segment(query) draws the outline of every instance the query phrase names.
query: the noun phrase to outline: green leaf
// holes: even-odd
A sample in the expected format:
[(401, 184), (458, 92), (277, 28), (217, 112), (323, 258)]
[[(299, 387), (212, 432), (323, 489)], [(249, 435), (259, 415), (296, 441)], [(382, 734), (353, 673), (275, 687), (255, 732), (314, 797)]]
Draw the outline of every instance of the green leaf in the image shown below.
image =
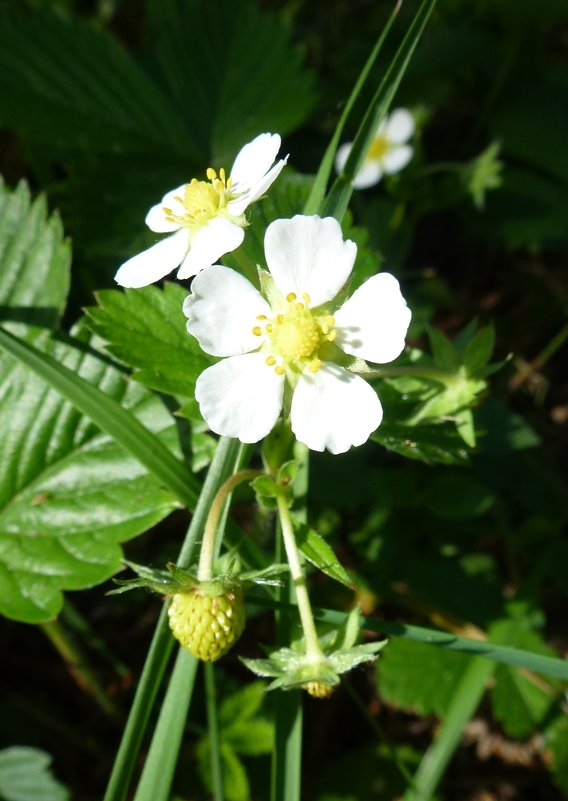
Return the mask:
[(551, 771), (557, 785), (567, 796), (568, 792), (568, 718), (565, 714), (561, 714), (556, 718), (552, 724), (546, 731), (546, 738), (547, 744), (552, 756), (552, 760)]
[(295, 523), (295, 533), (297, 545), (307, 560), (327, 575), (337, 581), (352, 589), (354, 586), (353, 582), (337, 558), (333, 550), (327, 542), (315, 531), (302, 523)]
[(59, 363), (50, 356), (27, 344), (0, 328), (0, 347), (24, 364), (67, 399), (87, 417), (112, 437), (144, 465), (164, 485), (174, 492), (181, 502), (192, 508), (196, 500), (198, 484), (183, 462), (176, 458), (169, 449), (128, 411), (113, 399)]
[(3, 101), (0, 108), (0, 124), (17, 130), (33, 141), (65, 154), (89, 151), (98, 153), (172, 151), (182, 157), (196, 148), (189, 130), (182, 122), (182, 118), (157, 86), (131, 58), (126, 51), (110, 34), (75, 17), (44, 12), (26, 13), (13, 5), (4, 7), (0, 21), (0, 92)]
[[(229, 743), (222, 741), (220, 749), (223, 777), (223, 790), (227, 801), (249, 801), (250, 795), (249, 784), (245, 768), (235, 751)], [(211, 746), (208, 739), (204, 738), (198, 744), (196, 751), (200, 776), (208, 790), (213, 790), (213, 779), (211, 771)]]
[(211, 142), (214, 161), (228, 168), (227, 159), (235, 155), (238, 148), (264, 130), (285, 134), (295, 129), (306, 117), (314, 104), (313, 78), (302, 66), (302, 54), (291, 42), (290, 30), (283, 19), (267, 14), (247, 0), (212, 0), (206, 3), (190, 0), (147, 0), (148, 26), (152, 33), (151, 42), (166, 82), (179, 110), (186, 118), (204, 153), (208, 153)]
[[(6, 357), (7, 366), (0, 380), (0, 435), (3, 445), (3, 456), (0, 465), (0, 610), (7, 616), (27, 622), (43, 622), (55, 616), (63, 604), (62, 590), (88, 587), (105, 580), (119, 569), (123, 558), (120, 543), (141, 533), (166, 516), (178, 503), (174, 495), (159, 484), (138, 461), (86, 419), (67, 401), (21, 364)], [(47, 339), (43, 350), (59, 363), (119, 402), (155, 433), (163, 432), (172, 445), (176, 435), (171, 416), (157, 398), (139, 386), (125, 382), (122, 374), (94, 352), (85, 332), (78, 331), (75, 347)]]
[(248, 756), (257, 756), (272, 752), (274, 741), (274, 725), (271, 721), (262, 719), (255, 719), (248, 721), (241, 721), (223, 732), (223, 739), (229, 742), (236, 752)]
[(211, 359), (205, 355), (194, 338), (187, 333), (182, 308), (183, 302), (189, 292), (177, 284), (167, 283), (163, 289), (152, 286), (134, 290), (105, 290), (97, 294), (98, 307), (87, 308), (91, 328), (106, 342), (106, 350), (121, 361), (134, 369), (133, 378), (152, 389), (182, 397), (193, 398), (196, 378), (211, 363)]
[[(515, 738), (526, 738), (543, 724), (560, 693), (561, 686), (557, 683), (547, 685), (537, 678), (528, 676), (513, 668), (499, 665), (495, 675), (495, 684), (491, 695), (494, 716), (502, 723), (506, 733)], [(537, 633), (527, 628), (523, 620), (502, 620), (490, 627), (491, 639), (499, 643), (529, 650), (536, 654), (555, 656), (555, 652), (548, 646)]]
[(454, 425), (445, 423), (438, 424), (409, 426), (402, 423), (383, 422), (376, 432), (372, 434), (371, 439), (387, 448), (402, 456), (430, 464), (434, 463), (464, 465), (469, 464), (469, 457), (463, 442)]
[[(70, 243), (63, 239), (63, 229), (59, 216), (55, 214), (48, 218), (45, 199), (41, 196), (32, 203), (27, 185), (23, 180), (12, 193), (0, 179), (0, 286), (0, 321), (55, 328), (58, 324), (66, 302), (69, 285), (70, 259)], [(22, 333), (25, 329), (21, 326), (10, 325), (11, 331)]]
[(219, 723), (223, 733), (230, 731), (233, 725), (240, 723), (249, 721), (256, 713), (259, 709), (265, 697), (265, 688), (263, 682), (253, 682), (244, 686), (235, 692), (223, 699), (219, 709)]
[(493, 352), (495, 340), (495, 334), (494, 327), (491, 325), (480, 330), (468, 344), (465, 349), (463, 355), (464, 363), (469, 375), (473, 375), (483, 367), (487, 365)]
[(424, 490), (423, 501), (424, 507), (437, 517), (449, 520), (464, 520), (478, 517), (486, 513), (495, 504), (495, 497), (493, 493), (477, 481), (467, 472), (450, 471), (450, 473), (442, 474), (432, 477), (429, 484)]
[(541, 442), (541, 438), (537, 433), (520, 415), (513, 411), (495, 397), (489, 397), (484, 402), (475, 412), (476, 428), (478, 435), (478, 449), (484, 453), (491, 454), (497, 454), (537, 447)]
[(0, 797), (5, 801), (67, 801), (70, 796), (69, 791), (53, 777), (50, 767), (52, 759), (49, 754), (39, 749), (23, 746), (16, 746), (0, 751)]
[(392, 639), (384, 650), (377, 668), (378, 692), (383, 699), (403, 709), (413, 710), (422, 715), (445, 715), (459, 686), (470, 660), (466, 655), (431, 647), (426, 644), (402, 639)]
[(458, 366), (459, 362), (455, 347), (445, 335), (440, 331), (432, 326), (427, 326), (429, 340), (435, 364), (441, 369), (451, 371), (455, 370)]

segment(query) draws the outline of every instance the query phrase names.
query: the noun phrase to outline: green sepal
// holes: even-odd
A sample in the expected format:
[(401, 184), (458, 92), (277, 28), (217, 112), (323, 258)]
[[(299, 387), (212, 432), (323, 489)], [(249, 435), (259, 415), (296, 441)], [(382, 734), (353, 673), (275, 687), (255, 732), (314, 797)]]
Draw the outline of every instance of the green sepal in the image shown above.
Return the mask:
[(387, 640), (360, 645), (355, 644), (361, 628), (361, 618), (359, 609), (355, 607), (339, 628), (333, 629), (319, 639), (321, 651), (321, 659), (317, 662), (312, 655), (306, 655), (306, 644), (304, 638), (293, 642), (291, 646), (270, 651), (267, 659), (254, 660), (241, 658), (242, 662), (257, 675), (275, 680), (266, 688), (269, 690), (282, 688), (288, 690), (303, 687), (310, 682), (319, 681), (330, 686), (336, 686), (340, 680), (340, 675), (364, 663), (376, 660), (378, 653), (387, 644)]
[(127, 561), (126, 565), (137, 574), (138, 578), (128, 580), (112, 579), (119, 587), (108, 592), (109, 595), (118, 594), (142, 587), (161, 594), (170, 595), (191, 588), (197, 584), (197, 580), (190, 574), (170, 563), (167, 570), (159, 570)]
[(261, 585), (266, 585), (279, 586), (282, 582), (278, 579), (273, 579), (272, 576), (280, 575), (289, 572), (289, 567), (288, 563), (277, 563), (261, 570), (248, 571), (239, 575), (240, 580), (245, 584), (250, 583)]
[(257, 267), (261, 293), (268, 302), (272, 309), (273, 309), (284, 304), (284, 298), (276, 286), (273, 278), (269, 272), (259, 266)]
[(250, 482), (250, 486), (254, 491), (259, 505), (270, 510), (276, 508), (277, 486), (275, 479), (267, 475), (262, 475)]

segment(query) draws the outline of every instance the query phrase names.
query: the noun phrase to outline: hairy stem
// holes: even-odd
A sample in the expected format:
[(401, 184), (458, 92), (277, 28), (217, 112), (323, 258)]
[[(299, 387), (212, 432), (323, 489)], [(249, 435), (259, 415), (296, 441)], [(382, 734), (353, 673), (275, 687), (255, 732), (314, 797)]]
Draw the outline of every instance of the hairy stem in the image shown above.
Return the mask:
[(279, 493), (277, 500), (278, 509), (283, 539), (294, 585), (296, 592), (296, 600), (303, 630), (306, 641), (306, 654), (316, 660), (323, 659), (315, 625), (300, 554), (298, 550), (288, 507), (288, 502), (283, 494)]
[(202, 540), (198, 570), (198, 581), (207, 581), (212, 579), (215, 554), (216, 537), (222, 515), (228, 498), (237, 486), (262, 474), (259, 470), (242, 470), (233, 475), (224, 482), (219, 489), (211, 505), (205, 526)]

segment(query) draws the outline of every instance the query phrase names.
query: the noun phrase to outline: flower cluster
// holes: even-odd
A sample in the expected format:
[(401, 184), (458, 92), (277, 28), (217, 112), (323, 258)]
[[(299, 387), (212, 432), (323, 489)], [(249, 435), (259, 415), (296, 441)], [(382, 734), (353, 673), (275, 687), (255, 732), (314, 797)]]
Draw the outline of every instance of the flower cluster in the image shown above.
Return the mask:
[[(384, 643), (357, 644), (362, 623), (355, 609), (340, 627), (318, 636), (299, 552), (291, 486), (299, 470), (291, 458), (292, 436), (313, 450), (337, 454), (364, 443), (381, 422), (383, 410), (375, 389), (360, 375), (371, 374), (366, 362), (389, 363), (402, 352), (411, 315), (396, 279), (388, 273), (375, 274), (349, 295), (348, 286), (358, 251), (354, 242), (345, 238), (337, 219), (301, 215), (273, 221), (266, 229), (264, 241), (265, 266), (258, 268), (258, 288), (237, 271), (214, 262), (243, 243), (246, 208), (266, 191), (288, 160), (274, 161), (281, 144), (279, 135), (264, 133), (241, 149), (229, 175), (209, 168), (206, 181), (195, 180), (166, 194), (147, 214), (146, 223), (154, 231), (171, 235), (121, 265), (115, 280), (125, 287), (141, 287), (160, 279), (179, 266), (178, 278), (195, 277), (183, 306), (188, 334), (196, 338), (203, 351), (217, 360), (197, 378), (195, 394), (203, 418), (213, 432), (251, 444), (266, 439), (263, 453), (266, 472), (245, 469), (232, 475), (219, 488), (210, 508), (203, 534), (197, 573), (169, 564), (167, 573), (131, 564), (139, 578), (122, 583), (117, 593), (141, 585), (169, 596), (169, 624), (176, 639), (199, 660), (214, 661), (224, 655), (239, 638), (245, 626), (244, 583), (274, 583), (270, 576), (287, 571), (294, 586), (303, 635), (288, 648), (280, 648), (262, 660), (242, 660), (254, 673), (274, 679), (270, 687), (286, 689), (301, 687), (316, 698), (328, 698), (346, 671), (375, 659)], [(227, 498), (239, 483), (252, 480), (259, 499), (278, 511), (288, 565), (271, 565), (259, 573), (241, 574), (215, 564), (215, 545)], [(408, 161), (412, 152), (403, 142), (413, 132), (406, 113), (399, 110), (380, 128), (357, 186)], [(317, 563), (326, 573), (336, 557), (326, 544), (316, 545)], [(338, 153), (338, 164), (347, 154), (346, 146)], [(322, 547), (327, 568), (320, 566)]]

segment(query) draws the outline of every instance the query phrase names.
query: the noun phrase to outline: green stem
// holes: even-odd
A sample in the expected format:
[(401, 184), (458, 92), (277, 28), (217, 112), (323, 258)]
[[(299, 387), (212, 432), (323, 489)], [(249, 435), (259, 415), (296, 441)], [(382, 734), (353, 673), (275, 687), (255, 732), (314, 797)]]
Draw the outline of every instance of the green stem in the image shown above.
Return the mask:
[(197, 576), (199, 581), (210, 581), (213, 577), (217, 533), (227, 500), (236, 487), (245, 482), (262, 475), (262, 471), (250, 469), (241, 471), (233, 475), (224, 482), (219, 489), (211, 506), (206, 522), (203, 535)]
[(110, 717), (116, 719), (120, 716), (117, 708), (108, 696), (83, 650), (59, 620), (55, 620), (42, 624), (41, 628), (67, 665), (70, 673), (79, 687), (90, 695), (101, 709)]
[(207, 711), (207, 724), (208, 734), (211, 752), (211, 762), (212, 784), (214, 801), (224, 801), (223, 780), (220, 745), (220, 735), (218, 717), (215, 675), (215, 666), (211, 663), (204, 663), (205, 688)]
[(315, 661), (322, 661), (323, 655), (319, 643), (300, 555), (296, 542), (287, 500), (283, 493), (278, 493), (277, 502), (283, 539), (290, 568), (291, 575), (296, 592), (296, 599), (306, 643), (306, 654)]

